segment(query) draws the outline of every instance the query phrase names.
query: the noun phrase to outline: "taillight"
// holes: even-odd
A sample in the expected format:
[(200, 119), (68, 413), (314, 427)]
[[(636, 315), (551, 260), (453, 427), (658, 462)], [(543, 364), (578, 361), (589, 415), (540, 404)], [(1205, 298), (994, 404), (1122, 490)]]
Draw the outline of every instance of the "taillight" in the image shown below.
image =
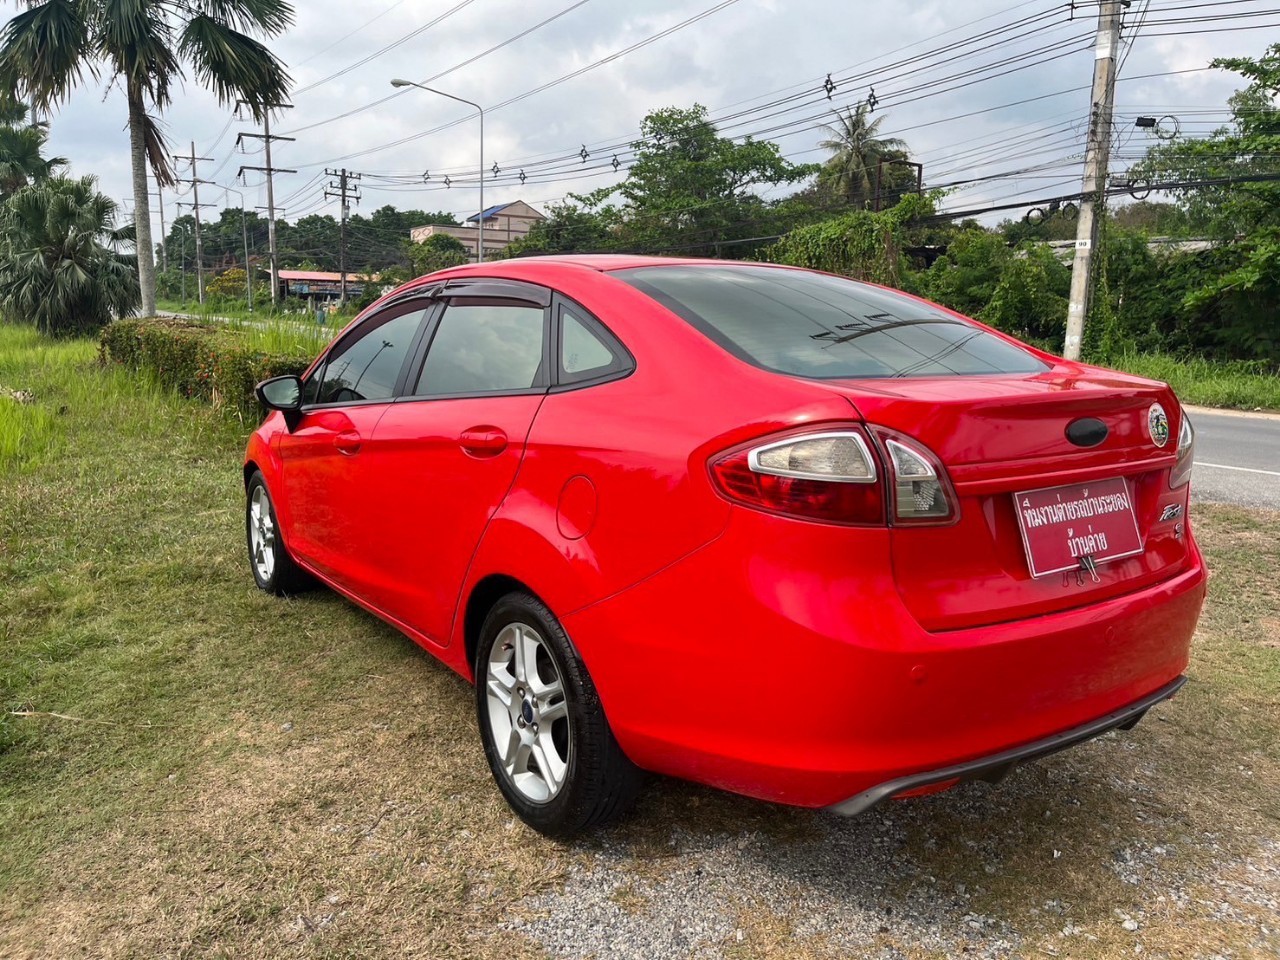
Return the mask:
[(733, 500), (768, 511), (808, 520), (855, 525), (883, 525), (885, 521), (882, 487), (878, 481), (878, 462), (861, 430), (851, 429), (788, 437), (781, 440), (732, 452), (711, 463), (712, 476), (723, 493)]
[(1169, 483), (1171, 488), (1177, 488), (1186, 484), (1190, 481), (1193, 466), (1195, 433), (1188, 415), (1184, 408), (1181, 412), (1181, 420), (1177, 450), (1177, 459), (1175, 465), (1170, 473)]
[(896, 525), (949, 524), (958, 518), (957, 499), (943, 466), (936, 456), (920, 443), (886, 428), (871, 427), (884, 447), (889, 474), (887, 478), (892, 522)]

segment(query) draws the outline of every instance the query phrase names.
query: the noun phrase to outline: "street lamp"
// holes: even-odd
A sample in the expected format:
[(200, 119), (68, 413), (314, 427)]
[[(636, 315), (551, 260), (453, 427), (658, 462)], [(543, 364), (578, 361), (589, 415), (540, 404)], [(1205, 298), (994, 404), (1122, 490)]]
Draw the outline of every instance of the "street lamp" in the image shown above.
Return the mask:
[(480, 209), (478, 225), (477, 262), (484, 262), (483, 232), (485, 217), (484, 192), (484, 112), (481, 106), (473, 102), (418, 83), (402, 79), (392, 79), (391, 84), (395, 88), (413, 87), (457, 101), (473, 107), (478, 111), (480, 123), (479, 176)]
[(253, 313), (253, 299), (247, 228), (247, 222), (245, 208), (245, 198), (242, 192), (233, 188), (224, 186), (229, 204), (229, 194), (234, 193), (240, 198), (245, 264), (247, 300), (248, 312)]

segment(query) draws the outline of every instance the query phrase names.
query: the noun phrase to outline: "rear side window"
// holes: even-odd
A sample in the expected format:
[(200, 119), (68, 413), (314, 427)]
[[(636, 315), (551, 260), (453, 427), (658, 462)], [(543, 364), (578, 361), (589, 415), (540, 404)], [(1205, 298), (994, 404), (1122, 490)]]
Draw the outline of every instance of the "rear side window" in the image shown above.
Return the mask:
[(614, 337), (594, 319), (570, 306), (564, 306), (560, 308), (558, 384), (562, 386), (582, 384), (627, 372), (630, 367), (629, 356)]
[(907, 296), (838, 277), (765, 267), (659, 266), (620, 271), (613, 274), (667, 307), (733, 354), (760, 367), (795, 376), (823, 379), (911, 377), (1040, 373), (1049, 367), (1031, 354), (973, 325)]
[(464, 301), (449, 306), (445, 309), (431, 343), (415, 391), (416, 396), (449, 396), (482, 393), (499, 393), (528, 390), (545, 384), (544, 353), (544, 333), (547, 312), (538, 306), (516, 304), (468, 303)]

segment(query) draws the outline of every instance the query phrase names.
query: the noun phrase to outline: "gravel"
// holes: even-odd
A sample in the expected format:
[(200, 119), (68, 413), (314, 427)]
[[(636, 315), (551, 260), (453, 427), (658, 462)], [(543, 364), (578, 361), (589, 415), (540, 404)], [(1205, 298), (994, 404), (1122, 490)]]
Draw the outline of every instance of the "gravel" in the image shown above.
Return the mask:
[[(898, 958), (919, 953), (956, 957), (1067, 956), (1094, 940), (1104, 955), (1214, 957), (1218, 947), (1207, 942), (1203, 953), (1162, 952), (1157, 921), (1195, 917), (1231, 926), (1266, 956), (1280, 955), (1280, 842), (1260, 837), (1249, 856), (1233, 856), (1215, 834), (1191, 831), (1175, 809), (1159, 804), (1140, 772), (1108, 778), (1087, 768), (1106, 754), (1124, 764), (1129, 750), (1112, 739), (1016, 773), (1002, 785), (969, 784), (940, 797), (888, 806), (851, 820), (791, 811), (794, 837), (775, 829), (780, 814), (746, 807), (744, 830), (699, 829), (698, 816), (672, 816), (670, 827), (639, 826), (649, 832), (642, 843), (623, 830), (602, 838), (559, 891), (523, 901), (520, 913), (506, 925), (537, 942), (553, 958), (713, 958), (793, 955), (788, 943), (817, 955)], [(1083, 838), (1081, 825), (1110, 817), (1114, 831), (1136, 834), (1113, 846), (1100, 822), (1097, 837)], [(1096, 794), (1081, 800), (1082, 789), (1112, 791), (1103, 811), (1095, 810)], [(694, 787), (658, 785), (680, 796), (692, 797)], [(702, 803), (715, 804), (719, 795), (703, 794)], [(655, 817), (654, 811), (642, 809), (637, 818)]]

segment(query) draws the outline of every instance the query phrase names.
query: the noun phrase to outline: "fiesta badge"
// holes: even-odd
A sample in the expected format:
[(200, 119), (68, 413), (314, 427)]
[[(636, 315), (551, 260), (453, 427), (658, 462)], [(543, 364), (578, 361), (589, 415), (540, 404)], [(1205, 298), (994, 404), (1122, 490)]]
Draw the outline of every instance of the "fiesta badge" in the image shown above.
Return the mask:
[(1148, 418), (1149, 433), (1156, 446), (1162, 448), (1166, 446), (1170, 438), (1170, 428), (1168, 418), (1164, 409), (1158, 402), (1150, 407)]

